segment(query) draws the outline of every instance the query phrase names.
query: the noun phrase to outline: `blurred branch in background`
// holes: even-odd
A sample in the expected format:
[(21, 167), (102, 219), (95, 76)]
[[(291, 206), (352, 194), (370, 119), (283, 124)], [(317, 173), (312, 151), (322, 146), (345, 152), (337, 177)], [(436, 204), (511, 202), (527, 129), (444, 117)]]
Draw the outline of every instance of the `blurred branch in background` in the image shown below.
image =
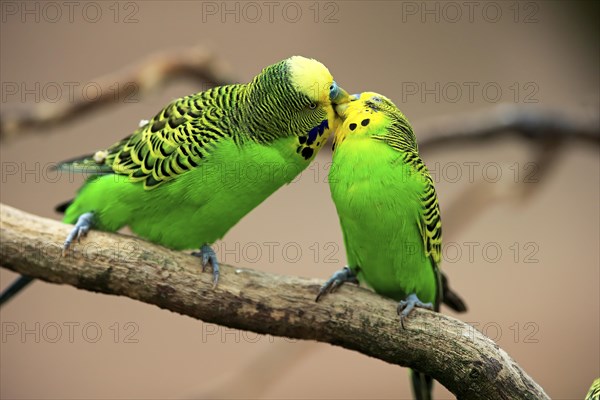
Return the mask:
[(481, 179), (468, 187), (448, 207), (443, 215), (446, 226), (452, 227), (445, 236), (447, 241), (450, 233), (454, 238), (493, 205), (510, 201), (524, 202), (532, 199), (536, 193), (540, 192), (541, 184), (546, 181), (552, 168), (556, 166), (565, 147), (564, 142), (578, 140), (596, 146), (600, 144), (600, 121), (597, 114), (588, 115), (581, 110), (573, 110), (569, 112), (554, 112), (537, 108), (501, 104), (490, 109), (451, 116), (438, 117), (415, 124), (415, 131), (419, 133), (419, 146), (422, 151), (448, 150), (455, 146), (483, 143), (505, 136), (516, 136), (530, 142), (532, 149), (531, 161), (536, 168), (535, 184), (526, 181), (525, 177), (517, 182), (491, 182)]
[(557, 163), (560, 158), (560, 154), (564, 149), (560, 140), (539, 141), (532, 163), (536, 166), (535, 182), (529, 182), (524, 177), (517, 182), (507, 181), (490, 182), (481, 178), (463, 190), (458, 197), (448, 206), (443, 214), (445, 226), (452, 227), (446, 231), (444, 239), (451, 242), (473, 222), (480, 218), (485, 212), (495, 205), (511, 201), (523, 203), (532, 199), (536, 194), (541, 192), (541, 184), (546, 181), (550, 171)]
[(411, 316), (406, 329), (400, 329), (396, 311), (396, 303), (365, 289), (348, 285), (341, 288), (339, 296), (332, 296), (319, 303), (314, 302), (315, 296), (322, 282), (318, 280), (278, 275), (223, 265), (219, 286), (213, 290), (211, 284), (212, 274), (203, 273), (195, 257), (146, 242), (137, 238), (94, 231), (66, 257), (61, 257), (61, 244), (71, 228), (67, 225), (31, 215), (5, 205), (0, 205), (0, 254), (3, 266), (16, 272), (49, 282), (67, 284), (86, 290), (128, 297), (208, 322), (263, 334), (324, 342), (354, 350), (389, 363), (417, 369), (430, 375), (461, 399), (503, 399), (508, 398), (549, 399), (543, 390), (497, 344), (467, 324), (439, 313), (417, 310)]
[(468, 143), (481, 142), (501, 136), (516, 135), (526, 139), (538, 141), (551, 141), (567, 139), (576, 139), (598, 145), (600, 141), (600, 120), (597, 113), (591, 114), (585, 112), (581, 109), (565, 110), (557, 110), (528, 106), (522, 106), (511, 104), (499, 104), (493, 107), (475, 112), (469, 112), (438, 117), (414, 124), (414, 129), (417, 134), (420, 149), (429, 151), (453, 145), (458, 146)]
[(0, 113), (0, 139), (5, 139), (27, 130), (31, 132), (37, 130), (42, 130), (54, 125), (81, 117), (89, 111), (103, 106), (124, 101), (146, 93), (159, 87), (165, 83), (176, 78), (189, 78), (215, 86), (225, 85), (235, 81), (231, 73), (231, 68), (225, 63), (213, 52), (202, 46), (156, 53), (140, 63), (126, 68), (122, 70), (96, 79), (92, 81), (98, 92), (98, 96), (86, 96), (83, 91), (74, 91), (73, 98), (55, 103), (44, 101), (32, 107), (10, 112), (3, 109)]

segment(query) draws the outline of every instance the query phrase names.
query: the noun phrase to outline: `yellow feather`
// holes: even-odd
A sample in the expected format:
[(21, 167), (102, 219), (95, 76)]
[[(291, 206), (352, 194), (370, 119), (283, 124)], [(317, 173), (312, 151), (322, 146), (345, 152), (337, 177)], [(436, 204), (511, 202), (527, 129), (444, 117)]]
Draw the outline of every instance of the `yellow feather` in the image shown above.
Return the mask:
[(328, 69), (321, 63), (313, 59), (306, 58), (301, 56), (294, 56), (289, 59), (289, 65), (291, 76), (291, 81), (296, 90), (308, 96), (312, 100), (324, 104), (330, 104), (329, 93), (329, 89), (333, 82), (333, 78)]

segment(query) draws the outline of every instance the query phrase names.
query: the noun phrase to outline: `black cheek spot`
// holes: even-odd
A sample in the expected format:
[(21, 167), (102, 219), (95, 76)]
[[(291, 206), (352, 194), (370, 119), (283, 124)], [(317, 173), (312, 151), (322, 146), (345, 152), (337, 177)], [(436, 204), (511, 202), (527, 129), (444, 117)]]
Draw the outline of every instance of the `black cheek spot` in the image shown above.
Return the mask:
[(302, 146), (298, 146), (296, 150), (296, 153), (300, 153), (300, 152), (302, 148)]
[(352, 131), (356, 129), (357, 125), (356, 123), (352, 123), (349, 125), (349, 129)]
[(299, 136), (299, 142), (300, 144), (304, 144), (306, 142), (307, 138), (305, 136), (301, 136), (300, 138)]
[(362, 126), (366, 126), (370, 123), (370, 119), (365, 119), (361, 121), (361, 124)]
[(311, 158), (314, 152), (312, 148), (308, 147), (307, 147), (302, 150), (302, 156), (307, 160)]

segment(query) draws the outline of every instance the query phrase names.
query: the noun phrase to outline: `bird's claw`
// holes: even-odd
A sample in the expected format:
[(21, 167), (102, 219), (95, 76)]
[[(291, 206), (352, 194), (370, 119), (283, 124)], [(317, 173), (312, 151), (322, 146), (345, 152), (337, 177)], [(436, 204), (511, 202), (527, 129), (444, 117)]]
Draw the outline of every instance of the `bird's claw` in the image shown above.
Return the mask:
[(401, 325), (403, 329), (405, 328), (404, 323), (404, 319), (407, 318), (412, 311), (416, 307), (423, 308), (433, 310), (434, 308), (432, 303), (424, 303), (420, 301), (416, 294), (413, 293), (406, 297), (406, 299), (399, 302), (397, 309), (397, 312), (400, 318)]
[(71, 231), (67, 237), (63, 245), (62, 252), (62, 256), (65, 257), (69, 249), (74, 239), (78, 241), (76, 242), (80, 244), (81, 238), (85, 237), (92, 227), (94, 222), (94, 212), (88, 212), (83, 214), (79, 217), (75, 226)]
[(348, 266), (346, 266), (340, 270), (336, 271), (325, 283), (320, 289), (315, 301), (318, 302), (321, 298), (327, 294), (332, 293), (336, 290), (346, 282), (349, 282), (359, 284), (356, 276)]
[(199, 252), (192, 252), (192, 255), (201, 258), (202, 270), (204, 273), (209, 263), (212, 267), (213, 273), (213, 290), (217, 286), (220, 274), (219, 265), (216, 254), (212, 248), (208, 245), (203, 245)]

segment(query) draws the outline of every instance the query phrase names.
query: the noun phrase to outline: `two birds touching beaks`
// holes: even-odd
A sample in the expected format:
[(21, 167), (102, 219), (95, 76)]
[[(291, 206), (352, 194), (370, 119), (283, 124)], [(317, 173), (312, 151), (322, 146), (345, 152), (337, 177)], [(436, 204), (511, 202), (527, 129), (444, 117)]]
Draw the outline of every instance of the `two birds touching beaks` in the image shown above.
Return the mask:
[[(222, 86), (175, 100), (130, 135), (105, 149), (60, 164), (58, 168), (75, 172), (93, 172), (73, 199), (57, 208), (65, 213), (64, 222), (76, 225), (63, 244), (64, 252), (91, 229), (115, 232), (126, 225), (140, 237), (176, 250), (197, 249), (203, 269), (211, 264), (215, 287), (219, 278), (219, 262), (210, 245), (220, 238), (242, 218), (280, 187), (290, 182), (308, 166), (334, 131), (333, 163), (330, 172), (330, 189), (340, 220), (347, 256), (347, 266), (337, 272), (323, 285), (317, 296), (318, 301), (346, 282), (365, 284), (380, 294), (398, 301), (398, 311), (402, 325), (415, 306), (438, 310), (442, 301), (459, 312), (467, 310), (462, 300), (448, 288), (446, 277), (440, 271), (442, 235), (440, 213), (433, 181), (419, 155), (416, 138), (407, 119), (388, 98), (371, 91), (351, 96), (336, 83), (328, 69), (317, 60), (295, 56), (267, 67), (249, 83)], [(217, 167), (227, 165), (269, 165), (274, 172), (265, 180), (223, 179)], [(415, 371), (412, 377), (416, 398), (429, 398), (433, 379)], [(23, 276), (0, 297), (1, 305), (32, 280)]]

